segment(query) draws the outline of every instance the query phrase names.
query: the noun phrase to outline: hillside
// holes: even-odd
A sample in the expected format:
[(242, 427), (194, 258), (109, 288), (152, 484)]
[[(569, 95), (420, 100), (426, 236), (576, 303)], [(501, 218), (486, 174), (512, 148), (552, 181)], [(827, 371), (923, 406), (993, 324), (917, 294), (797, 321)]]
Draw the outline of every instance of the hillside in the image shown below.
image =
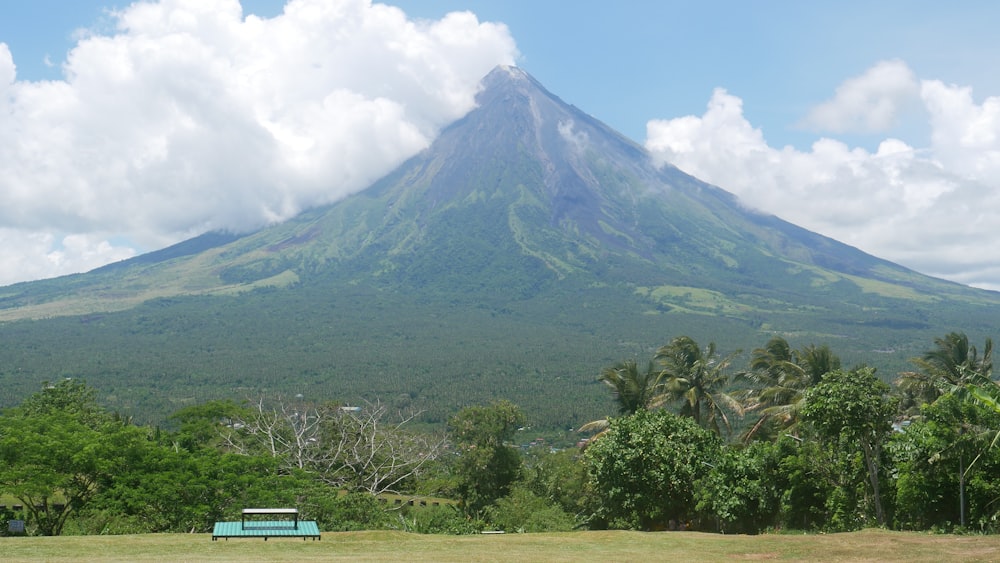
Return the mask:
[(361, 193), (245, 236), (211, 233), (165, 249), (84, 274), (0, 288), (0, 381), (4, 390), (0, 404), (11, 404), (49, 378), (80, 375), (99, 388), (110, 405), (154, 419), (195, 400), (271, 391), (355, 402), (380, 398), (398, 406), (427, 409), (429, 422), (439, 422), (460, 406), (497, 397), (514, 399), (545, 428), (566, 428), (607, 413), (609, 397), (594, 380), (602, 367), (626, 358), (647, 358), (651, 350), (679, 333), (717, 342), (722, 350), (752, 349), (778, 333), (794, 343), (827, 343), (847, 361), (878, 365), (887, 379), (943, 332), (963, 330), (976, 340), (996, 333), (1000, 296), (922, 275), (742, 205), (734, 196), (671, 167), (656, 169), (642, 148), (552, 94), (518, 68), (498, 68), (484, 79), (478, 108), (443, 131), (433, 145)]

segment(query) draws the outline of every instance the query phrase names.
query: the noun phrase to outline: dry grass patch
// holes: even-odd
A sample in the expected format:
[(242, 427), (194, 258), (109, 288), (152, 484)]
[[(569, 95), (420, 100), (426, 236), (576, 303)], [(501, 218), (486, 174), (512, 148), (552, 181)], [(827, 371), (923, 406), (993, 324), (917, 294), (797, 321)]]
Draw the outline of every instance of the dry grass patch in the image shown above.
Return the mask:
[(820, 561), (925, 562), (1000, 561), (1000, 536), (953, 536), (867, 530), (862, 532), (822, 535), (786, 535), (730, 536), (697, 533), (577, 532), (554, 534), (516, 534), (473, 536), (418, 535), (399, 532), (324, 533), (322, 541), (291, 539), (246, 539), (212, 542), (209, 535), (161, 534), (155, 535), (36, 538), (0, 538), (0, 552), (4, 561), (101, 562), (151, 562), (178, 561), (207, 562), (249, 561), (295, 561), (299, 562), (348, 561), (479, 562), (493, 561), (573, 562), (580, 561)]

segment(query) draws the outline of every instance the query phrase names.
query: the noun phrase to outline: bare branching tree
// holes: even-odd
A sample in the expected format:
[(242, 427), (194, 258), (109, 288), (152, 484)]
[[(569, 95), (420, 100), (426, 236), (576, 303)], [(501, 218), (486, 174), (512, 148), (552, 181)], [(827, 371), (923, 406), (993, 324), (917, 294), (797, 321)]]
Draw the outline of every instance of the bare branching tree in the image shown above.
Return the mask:
[(285, 470), (299, 469), (315, 474), (317, 478), (334, 487), (377, 494), (396, 491), (400, 485), (419, 474), (424, 467), (439, 456), (445, 447), (445, 438), (409, 431), (405, 426), (419, 416), (420, 412), (398, 413), (391, 417), (388, 407), (377, 401), (361, 407), (345, 407), (332, 404), (310, 405), (300, 401), (289, 403), (279, 399), (270, 402), (260, 398), (253, 402), (244, 419), (236, 419), (232, 425), (224, 430), (223, 441), (226, 447), (239, 454), (268, 454), (280, 459)]

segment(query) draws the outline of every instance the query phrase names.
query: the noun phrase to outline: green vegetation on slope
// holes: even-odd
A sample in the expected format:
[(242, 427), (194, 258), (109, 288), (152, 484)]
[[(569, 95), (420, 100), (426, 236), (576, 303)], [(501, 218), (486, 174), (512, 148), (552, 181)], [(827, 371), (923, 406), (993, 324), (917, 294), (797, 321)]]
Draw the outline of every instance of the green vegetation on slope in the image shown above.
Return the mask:
[[(47, 380), (81, 376), (97, 388), (104, 404), (147, 421), (158, 421), (179, 407), (214, 398), (244, 397), (262, 391), (355, 403), (378, 399), (394, 405), (425, 410), (428, 423), (439, 424), (462, 405), (503, 396), (522, 406), (532, 426), (563, 431), (612, 412), (607, 397), (594, 392), (601, 367), (629, 358), (644, 358), (676, 333), (724, 343), (726, 352), (750, 350), (778, 333), (794, 343), (827, 342), (850, 364), (865, 363), (878, 368), (880, 376), (891, 380), (942, 326), (964, 326), (973, 338), (983, 338), (995, 320), (990, 309), (871, 298), (869, 307), (834, 307), (817, 301), (815, 309), (781, 311), (780, 304), (764, 302), (760, 308), (735, 311), (708, 290), (644, 289), (622, 284), (580, 283), (569, 277), (556, 287), (518, 286), (519, 299), (491, 283), (474, 292), (459, 291), (464, 275), (438, 283), (441, 272), (412, 269), (407, 277), (427, 282), (424, 288), (386, 282), (373, 286), (327, 283), (321, 278), (301, 280), (293, 289), (264, 288), (236, 296), (194, 296), (156, 299), (128, 311), (0, 323), (0, 406), (14, 405)], [(511, 285), (499, 270), (498, 282)]]

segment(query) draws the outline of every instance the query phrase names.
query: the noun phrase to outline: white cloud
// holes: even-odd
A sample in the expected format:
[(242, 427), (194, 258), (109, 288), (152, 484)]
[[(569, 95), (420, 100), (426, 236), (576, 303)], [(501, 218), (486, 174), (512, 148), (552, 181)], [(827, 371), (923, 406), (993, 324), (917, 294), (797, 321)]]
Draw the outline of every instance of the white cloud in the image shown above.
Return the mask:
[(89, 270), (102, 265), (132, 257), (135, 253), (130, 248), (116, 247), (109, 243), (103, 234), (87, 235), (66, 235), (61, 237), (45, 231), (31, 231), (0, 228), (0, 247), (7, 249), (17, 249), (18, 252), (0, 251), (0, 272), (14, 272), (23, 279), (37, 279), (51, 276), (53, 271), (66, 271), (75, 272)]
[(803, 125), (812, 128), (836, 133), (853, 132), (868, 133), (885, 131), (894, 125), (901, 111), (917, 100), (920, 88), (915, 76), (903, 61), (894, 60), (880, 62), (861, 75), (847, 80), (838, 88), (832, 99), (817, 106), (804, 118)]
[(932, 145), (935, 155), (949, 168), (959, 170), (972, 179), (993, 179), (1000, 173), (1000, 97), (988, 97), (979, 105), (973, 100), (971, 88), (950, 86), (934, 80), (922, 83), (921, 96), (930, 116), (932, 128)]
[(573, 149), (577, 153), (583, 153), (589, 144), (589, 137), (585, 131), (576, 131), (574, 122), (570, 120), (557, 123), (557, 129), (559, 134)]
[(18, 81), (9, 49), (0, 42), (0, 241), (0, 284), (84, 270), (135, 253), (132, 244), (116, 245), (108, 241), (127, 239), (145, 251), (212, 229), (246, 230), (289, 217), (307, 207), (329, 202), (361, 189), (431, 142), (439, 129), (472, 109), (477, 82), (497, 64), (512, 64), (518, 52), (506, 26), (480, 21), (469, 12), (452, 13), (437, 21), (411, 20), (401, 10), (366, 0), (291, 0), (277, 18), (244, 17), (238, 0), (163, 0), (135, 3), (111, 16), (118, 25), (112, 33), (81, 33), (64, 66), (64, 80), (40, 82)]
[[(1000, 215), (1000, 98), (988, 98), (981, 103), (974, 102), (969, 89), (923, 80), (919, 87), (920, 99), (930, 120), (932, 146), (916, 148), (892, 137), (882, 141), (874, 151), (851, 147), (838, 140), (823, 137), (805, 151), (791, 147), (777, 148), (768, 145), (761, 131), (753, 127), (743, 115), (741, 99), (717, 89), (703, 115), (648, 122), (646, 147), (662, 162), (667, 162), (736, 194), (749, 205), (922, 272), (981, 287), (1000, 289), (1000, 257), (987, 250), (1000, 246), (1000, 229), (995, 229), (995, 218)], [(858, 123), (877, 122), (883, 117), (869, 118), (857, 115)], [(875, 107), (876, 114), (884, 115), (883, 108)]]

